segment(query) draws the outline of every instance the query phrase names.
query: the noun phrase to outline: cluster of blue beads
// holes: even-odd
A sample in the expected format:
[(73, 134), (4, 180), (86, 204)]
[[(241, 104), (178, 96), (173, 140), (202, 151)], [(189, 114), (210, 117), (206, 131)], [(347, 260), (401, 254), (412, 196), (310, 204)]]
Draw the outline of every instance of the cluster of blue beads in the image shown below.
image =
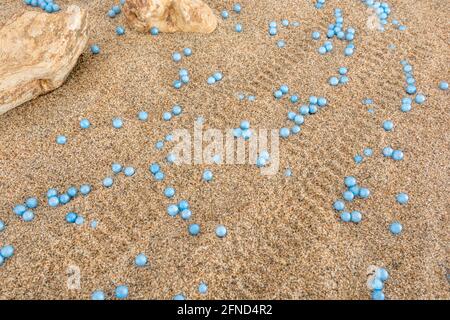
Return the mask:
[(181, 115), (182, 111), (182, 107), (178, 105), (173, 105), (171, 112), (167, 111), (163, 113), (163, 120), (165, 121), (169, 121), (171, 120), (173, 116), (177, 116)]
[(84, 222), (84, 217), (74, 212), (68, 212), (65, 217), (66, 222), (70, 223), (71, 224), (82, 225)]
[[(371, 157), (373, 155), (373, 151), (372, 149), (367, 147), (368, 148), (364, 148), (363, 153), (364, 156), (367, 157)], [(356, 164), (360, 164), (364, 159), (364, 157), (362, 155), (358, 154), (356, 154), (353, 159)]]
[(5, 262), (7, 260), (11, 258), (14, 254), (14, 247), (11, 245), (6, 245), (0, 248), (0, 266), (2, 266)]
[(16, 215), (21, 217), (23, 221), (28, 222), (32, 221), (34, 218), (34, 214), (33, 209), (36, 209), (38, 206), (38, 199), (34, 197), (29, 197), (31, 198), (26, 199), (25, 203), (16, 205), (13, 209), (13, 211)]
[(317, 0), (315, 4), (315, 8), (317, 9), (321, 9), (325, 4), (326, 0)]
[(267, 150), (262, 150), (264, 151), (261, 151), (257, 158), (256, 163), (257, 167), (260, 168), (266, 166), (270, 161), (270, 155)]
[[(355, 48), (353, 42), (355, 34), (355, 29), (351, 27), (344, 31), (343, 24), (344, 20), (342, 14), (342, 9), (336, 8), (334, 12), (335, 19), (335, 23), (328, 26), (327, 34), (327, 38), (331, 39), (335, 37), (340, 40), (349, 41), (349, 43), (346, 47), (344, 51), (345, 56), (351, 56), (353, 53)], [(324, 54), (331, 51), (333, 47), (332, 46), (331, 42), (327, 42), (318, 50), (320, 54)]]
[(190, 80), (188, 70), (184, 68), (181, 68), (179, 71), (178, 76), (179, 74), (179, 79), (178, 79), (173, 82), (173, 86), (175, 89), (179, 89), (184, 85), (188, 84)]
[[(292, 121), (295, 124), (290, 128), (284, 127), (279, 130), (279, 133), (282, 138), (288, 138), (292, 134), (297, 134), (301, 131), (301, 127), (304, 123), (306, 116), (315, 114), (321, 108), (327, 106), (327, 98), (323, 97), (310, 96), (308, 100), (309, 104), (304, 104), (299, 107), (297, 112), (289, 111), (287, 115), (288, 120)], [(298, 96), (294, 95), (289, 99), (295, 104), (298, 100)]]
[(353, 211), (350, 213), (344, 211), (345, 207), (344, 201), (350, 202), (351, 202), (357, 197), (364, 199), (366, 199), (370, 196), (370, 191), (366, 188), (358, 186), (356, 178), (352, 176), (348, 176), (344, 178), (344, 183), (347, 188), (347, 190), (343, 192), (343, 196), (344, 202), (343, 200), (338, 200), (334, 202), (333, 207), (336, 211), (341, 212), (340, 217), (342, 221), (346, 222), (350, 222), (359, 223), (362, 218), (360, 211)]
[(256, 100), (256, 96), (254, 95), (247, 95), (243, 93), (239, 93), (238, 92), (237, 97), (240, 101), (242, 101), (246, 99), (250, 102), (254, 102)]
[[(175, 62), (180, 62), (182, 59), (182, 54), (178, 52), (174, 52), (172, 55), (172, 60)], [(192, 50), (189, 48), (184, 48), (183, 51), (183, 55), (186, 57), (188, 57), (192, 55)]]
[(373, 9), (375, 13), (377, 16), (379, 24), (379, 28), (380, 32), (385, 30), (385, 25), (387, 25), (389, 16), (391, 12), (391, 10), (388, 3), (384, 2), (380, 2), (372, 0), (362, 0), (363, 3), (369, 8)]
[(153, 163), (149, 166), (149, 170), (153, 176), (155, 180), (160, 181), (164, 180), (165, 175), (161, 170), (160, 165), (157, 163)]
[(58, 190), (52, 188), (47, 191), (47, 197), (48, 205), (51, 207), (56, 207), (60, 205), (64, 205), (68, 203), (78, 195), (78, 192), (83, 195), (85, 196), (91, 192), (91, 186), (87, 184), (84, 184), (80, 186), (79, 190), (75, 187), (69, 187), (65, 193), (60, 194), (59, 195)]
[(349, 80), (347, 73), (348, 72), (347, 68), (343, 67), (342, 67), (338, 69), (339, 75), (340, 76), (334, 76), (329, 79), (329, 84), (332, 86), (336, 86), (340, 84), (346, 84)]
[[(167, 207), (167, 214), (172, 217), (176, 217), (178, 214), (183, 220), (187, 221), (191, 219), (192, 215), (192, 211), (190, 210), (190, 206), (187, 200), (182, 200), (175, 204), (169, 204)], [(191, 228), (192, 224), (188, 226), (188, 231), (190, 235), (197, 235), (200, 231), (200, 229), (198, 225), (197, 225)]]
[(48, 13), (52, 13), (60, 11), (60, 8), (58, 4), (54, 3), (54, 1), (52, 0), (24, 0), (24, 3), (27, 5), (34, 7), (38, 7), (47, 12)]
[(372, 291), (371, 294), (371, 299), (374, 300), (384, 300), (385, 296), (383, 292), (384, 286), (384, 282), (388, 280), (389, 276), (388, 271), (384, 268), (376, 268), (374, 276), (369, 284)]
[(401, 25), (399, 21), (395, 19), (393, 21), (392, 19), (392, 24), (400, 31), (404, 31), (408, 28), (404, 25)]
[(286, 85), (281, 85), (279, 89), (274, 92), (274, 96), (276, 99), (280, 99), (284, 96), (289, 92), (289, 87)]
[[(116, 16), (117, 15), (121, 13), (121, 9), (119, 5), (115, 5), (107, 12), (109, 13), (107, 13), (110, 18), (115, 18)], [(123, 5), (122, 2), (121, 4)], [(125, 1), (124, 2), (125, 4)]]
[(245, 140), (249, 140), (252, 135), (252, 131), (250, 128), (250, 122), (247, 120), (242, 120), (239, 127), (234, 129), (233, 130), (233, 134), (235, 138), (242, 138)]
[(396, 161), (400, 161), (404, 159), (404, 155), (403, 151), (394, 149), (388, 146), (388, 147), (383, 148), (382, 151), (383, 156), (386, 157), (391, 158)]
[(223, 74), (221, 72), (217, 71), (207, 79), (207, 84), (211, 85), (216, 83), (217, 82), (221, 81), (223, 78)]
[(407, 61), (403, 60), (402, 59), (401, 63), (403, 67), (403, 71), (405, 76), (406, 85), (405, 86), (405, 92), (410, 95), (416, 94), (415, 99), (414, 97), (414, 101), (418, 104), (422, 104), (425, 102), (426, 98), (423, 94), (417, 94), (417, 89), (415, 85), (416, 81), (413, 74), (413, 67)]

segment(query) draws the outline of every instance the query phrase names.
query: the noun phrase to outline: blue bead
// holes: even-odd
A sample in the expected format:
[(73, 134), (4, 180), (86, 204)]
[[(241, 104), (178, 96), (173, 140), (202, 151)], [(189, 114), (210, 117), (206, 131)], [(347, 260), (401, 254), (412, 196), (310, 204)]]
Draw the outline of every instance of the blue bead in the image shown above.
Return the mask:
[(58, 4), (52, 4), (52, 8), (53, 12), (57, 12), (60, 11), (60, 8)]
[(53, 8), (52, 4), (47, 4), (45, 7), (45, 11), (48, 13), (52, 13), (53, 12)]
[(215, 72), (213, 75), (214, 79), (217, 81), (218, 81), (222, 80), (223, 76), (224, 75), (220, 72)]
[(350, 222), (351, 220), (351, 214), (348, 212), (342, 212), (340, 215), (341, 220), (344, 222)]
[(58, 191), (55, 189), (49, 189), (47, 192), (47, 198), (53, 197), (58, 195)]
[(116, 5), (112, 7), (112, 11), (113, 10), (115, 14), (119, 14), (121, 11), (120, 6)]
[(5, 229), (5, 224), (1, 219), (0, 221), (0, 232), (4, 231)]
[(188, 201), (184, 200), (181, 200), (178, 204), (179, 211), (180, 210), (185, 210), (189, 208), (189, 204)]
[(177, 205), (172, 205), (174, 204), (167, 206), (167, 212), (170, 216), (174, 217), (175, 216), (179, 213), (179, 209)]
[(177, 294), (171, 299), (176, 300), (184, 300), (186, 299), (184, 295), (182, 294)]
[(122, 165), (118, 163), (113, 163), (111, 167), (113, 172), (113, 173), (117, 174), (121, 172), (122, 170)]
[(90, 47), (92, 53), (95, 54), (99, 54), (100, 52), (100, 47), (97, 45), (92, 45), (91, 48)]
[(90, 193), (91, 191), (91, 186), (86, 184), (85, 185), (81, 185), (80, 188), (80, 192), (82, 195), (86, 195)]
[(14, 254), (14, 247), (11, 245), (5, 245), (7, 246), (3, 246), (0, 250), (0, 254), (3, 258), (7, 259), (12, 257)]
[(360, 155), (358, 154), (354, 156), (354, 160), (356, 164), (358, 164), (362, 162), (363, 161), (363, 157)]
[(81, 216), (77, 216), (76, 221), (75, 219), (75, 224), (78, 225), (82, 225), (84, 222), (84, 218)]
[(121, 118), (115, 118), (112, 120), (112, 124), (114, 128), (118, 129), (122, 128), (123, 124), (123, 122)]
[(294, 122), (298, 125), (302, 125), (304, 122), (304, 117), (301, 115), (296, 115), (294, 118)]
[(188, 228), (188, 229), (190, 235), (195, 236), (199, 234), (200, 232), (200, 226), (197, 224), (190, 224)]
[(374, 290), (371, 295), (372, 300), (385, 300), (385, 296), (383, 292), (379, 290)]
[(160, 181), (164, 180), (165, 175), (164, 174), (163, 172), (157, 172), (154, 176), (155, 180)]
[(276, 99), (280, 99), (283, 95), (284, 94), (280, 91), (282, 90), (278, 90), (274, 92), (274, 96)]
[(174, 52), (172, 55), (172, 59), (174, 62), (178, 62), (181, 61), (182, 57), (180, 53), (178, 52)]
[(172, 118), (172, 114), (169, 112), (164, 112), (163, 115), (163, 119), (164, 121), (168, 121)]
[(222, 238), (226, 236), (227, 234), (227, 230), (225, 226), (223, 225), (218, 225), (216, 228), (215, 232), (217, 237)]
[(206, 285), (204, 282), (201, 282), (198, 287), (198, 292), (201, 294), (206, 294), (208, 289), (207, 283)]
[(343, 196), (344, 200), (349, 201), (349, 202), (353, 201), (354, 197), (354, 194), (350, 191), (345, 191), (344, 193), (343, 191)]
[(116, 14), (111, 8), (108, 12), (108, 16), (111, 18), (113, 18), (117, 15)]
[(205, 170), (203, 173), (202, 177), (204, 181), (208, 182), (212, 180), (213, 178), (213, 173), (209, 170)]
[(240, 4), (238, 3), (237, 3), (233, 5), (233, 11), (237, 12), (235, 13), (240, 13), (242, 8)]
[(148, 113), (145, 111), (140, 111), (138, 114), (138, 119), (142, 121), (147, 121), (148, 119)]
[(357, 183), (357, 181), (355, 177), (352, 176), (348, 176), (344, 178), (344, 184), (348, 187), (350, 188), (351, 187), (355, 186)]
[(175, 194), (175, 189), (172, 187), (167, 187), (166, 189), (165, 187), (164, 194), (167, 198), (170, 198), (174, 196)]
[(26, 199), (25, 203), (28, 208), (36, 208), (38, 206), (38, 202), (37, 198), (33, 197)]
[(269, 28), (277, 28), (277, 23), (275, 21), (271, 21), (269, 24)]
[(344, 52), (345, 56), (349, 56), (353, 55), (354, 51), (354, 49), (349, 47), (347, 47)]
[(444, 91), (448, 90), (449, 86), (449, 84), (447, 82), (443, 81), (442, 80), (439, 84), (439, 89), (444, 90)]
[(155, 174), (159, 172), (160, 170), (160, 166), (156, 163), (154, 163), (150, 165), (149, 169), (152, 174)]
[(372, 156), (373, 154), (373, 150), (370, 148), (365, 148), (363, 151), (364, 155), (368, 157)]
[(299, 99), (297, 95), (293, 95), (290, 97), (290, 101), (293, 103), (299, 102), (298, 101)]
[(239, 23), (235, 25), (235, 31), (239, 33), (242, 32), (243, 29), (242, 24)]
[(284, 127), (279, 130), (279, 135), (283, 138), (288, 138), (290, 134), (290, 130), (287, 128)]
[(128, 297), (128, 293), (129, 293), (128, 287), (124, 285), (119, 285), (121, 286), (117, 286), (115, 290), (115, 294), (116, 298), (120, 299), (124, 299)]
[(52, 197), (48, 198), (48, 203), (50, 207), (57, 207), (60, 203), (59, 198), (55, 196), (56, 197)]
[(418, 104), (422, 104), (424, 103), (426, 99), (424, 95), (420, 94), (418, 94), (415, 98), (415, 102)]
[(357, 223), (361, 222), (362, 218), (362, 216), (360, 212), (358, 211), (352, 211), (351, 214), (351, 220), (352, 222)]
[(250, 128), (250, 122), (246, 120), (243, 120), (242, 122), (241, 120), (240, 127), (242, 130), (246, 130)]
[(392, 159), (395, 159), (393, 160), (398, 161), (403, 160), (404, 156), (403, 152), (399, 150), (394, 150), (392, 154)]
[(391, 131), (394, 127), (394, 125), (392, 121), (390, 120), (385, 120), (382, 125), (385, 131)]
[(376, 273), (375, 271), (375, 276), (383, 282), (385, 282), (389, 277), (389, 275), (386, 269), (384, 268), (377, 268)]
[(301, 115), (305, 115), (304, 116), (309, 114), (309, 107), (304, 105), (299, 108), (299, 112)]
[(364, 199), (368, 198), (370, 194), (370, 191), (366, 188), (361, 187), (359, 191), (359, 192), (358, 196)]
[(68, 223), (75, 223), (75, 222), (77, 218), (78, 217), (76, 213), (72, 212), (68, 212), (70, 213), (67, 213), (65, 218)]
[(180, 215), (183, 220), (189, 220), (191, 218), (192, 214), (191, 210), (187, 209), (185, 209), (181, 211)]
[(345, 205), (343, 201), (339, 200), (338, 200), (334, 202), (333, 207), (336, 211), (341, 211), (345, 209)]
[(186, 56), (191, 56), (192, 54), (192, 50), (189, 48), (184, 48), (183, 50), (183, 54)]
[(59, 200), (60, 204), (67, 204), (70, 200), (70, 196), (67, 194), (62, 194), (59, 196)]
[(223, 19), (227, 19), (229, 16), (229, 14), (227, 10), (223, 10), (221, 13), (221, 15)]
[(109, 177), (106, 177), (103, 181), (102, 183), (104, 187), (108, 188), (112, 186), (113, 184), (113, 178)]
[(312, 39), (317, 40), (321, 39), (320, 38), (320, 32), (316, 31), (315, 30), (312, 34)]
[(337, 86), (339, 84), (339, 80), (338, 78), (333, 76), (333, 78), (332, 76), (329, 80), (329, 84), (333, 86)]
[(88, 129), (90, 127), (90, 123), (88, 119), (82, 119), (80, 122), (80, 127), (83, 129)]
[(270, 29), (269, 27), (269, 35), (274, 36), (277, 34), (277, 28), (275, 28), (271, 27)]
[(415, 86), (413, 85), (409, 85), (406, 87), (406, 91), (408, 94), (412, 94), (416, 93), (417, 90)]
[(25, 222), (29, 222), (33, 220), (34, 218), (34, 214), (31, 210), (27, 210), (23, 213), (22, 218)]
[(125, 176), (129, 177), (134, 175), (135, 173), (135, 169), (132, 167), (126, 167), (125, 169), (124, 167), (124, 172)]
[(100, 301), (105, 300), (105, 295), (103, 291), (94, 291), (91, 295), (91, 300), (93, 300)]
[(358, 196), (359, 194), (360, 189), (359, 186), (355, 185), (351, 187), (348, 190), (353, 193), (354, 196)]
[(348, 69), (344, 67), (340, 67), (338, 71), (340, 75), (346, 75), (348, 71)]
[(121, 35), (125, 34), (125, 30), (122, 26), (118, 26), (117, 28), (116, 26), (116, 33), (117, 35)]
[(156, 36), (159, 34), (159, 29), (156, 27), (151, 27), (150, 32), (151, 35)]
[(391, 147), (387, 147), (383, 148), (382, 152), (383, 156), (387, 157), (391, 157), (394, 151)]
[(402, 231), (402, 225), (398, 222), (393, 222), (390, 226), (389, 228), (392, 234), (397, 235), (401, 233)]
[(407, 112), (411, 111), (412, 107), (411, 104), (402, 104), (400, 109), (401, 109), (402, 112)]
[(399, 193), (398, 195), (397, 193), (396, 199), (398, 203), (402, 205), (407, 204), (409, 200), (409, 196), (405, 193)]
[(284, 40), (278, 40), (277, 42), (277, 46), (280, 48), (284, 48), (286, 44)]
[(384, 286), (382, 281), (380, 279), (376, 278), (372, 280), (370, 284), (371, 285), (371, 289), (374, 290), (382, 290)]
[(142, 267), (146, 266), (148, 261), (147, 257), (143, 254), (140, 254), (135, 257), (135, 265), (138, 267)]
[(344, 84), (348, 83), (349, 79), (347, 76), (342, 76), (340, 77), (339, 78), (339, 83)]
[(287, 19), (283, 19), (281, 22), (281, 23), (284, 27), (288, 27), (289, 25), (289, 20)]
[(62, 145), (66, 144), (67, 140), (67, 138), (63, 135), (59, 135), (58, 137), (57, 135), (56, 142), (57, 144)]

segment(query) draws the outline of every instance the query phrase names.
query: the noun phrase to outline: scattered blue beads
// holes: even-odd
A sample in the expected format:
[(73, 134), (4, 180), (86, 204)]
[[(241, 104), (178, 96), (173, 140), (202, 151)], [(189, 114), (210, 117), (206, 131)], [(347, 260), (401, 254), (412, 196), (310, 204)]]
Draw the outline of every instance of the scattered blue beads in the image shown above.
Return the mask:
[(55, 13), (59, 11), (60, 11), (60, 6), (57, 4), (52, 0), (26, 0), (23, 2), (27, 5), (34, 7), (38, 7), (42, 9), (44, 11), (48, 13)]

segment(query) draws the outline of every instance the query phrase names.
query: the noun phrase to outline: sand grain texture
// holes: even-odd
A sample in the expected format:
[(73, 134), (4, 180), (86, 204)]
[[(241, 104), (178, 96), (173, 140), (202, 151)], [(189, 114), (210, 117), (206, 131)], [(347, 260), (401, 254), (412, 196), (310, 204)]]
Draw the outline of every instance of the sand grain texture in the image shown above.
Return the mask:
[[(7, 229), (0, 234), (0, 244), (12, 243), (17, 254), (1, 268), (0, 299), (88, 299), (92, 291), (102, 288), (110, 297), (116, 284), (129, 284), (131, 299), (169, 299), (179, 291), (194, 299), (369, 299), (366, 271), (370, 265), (385, 266), (391, 275), (384, 292), (389, 299), (450, 299), (448, 277), (449, 259), (449, 113), (448, 93), (437, 89), (440, 80), (449, 80), (449, 5), (448, 1), (390, 1), (393, 16), (409, 27), (404, 33), (391, 29), (383, 33), (366, 29), (367, 9), (358, 1), (327, 1), (324, 10), (315, 10), (312, 1), (242, 1), (242, 13), (220, 21), (216, 31), (208, 35), (174, 33), (154, 37), (129, 30), (120, 38), (114, 32), (116, 25), (126, 25), (123, 14), (112, 20), (106, 17), (111, 1), (58, 1), (64, 10), (69, 3), (87, 7), (91, 21), (90, 42), (100, 44), (102, 53), (94, 57), (87, 49), (62, 87), (4, 114), (0, 123), (0, 218), (7, 223)], [(272, 91), (285, 83), (305, 101), (309, 95), (326, 96), (330, 105), (306, 121), (302, 133), (281, 142), (279, 174), (271, 177), (260, 176), (255, 166), (212, 166), (214, 182), (206, 185), (200, 179), (205, 166), (165, 166), (166, 182), (156, 183), (147, 169), (151, 162), (162, 162), (169, 149), (158, 153), (153, 145), (176, 127), (191, 129), (196, 118), (202, 114), (207, 128), (234, 129), (242, 119), (249, 119), (254, 129), (287, 126), (286, 111), (294, 109), (287, 100), (274, 101)], [(333, 53), (322, 57), (316, 52), (320, 42), (311, 41), (312, 30), (326, 31), (336, 6), (342, 8), (346, 25), (356, 28), (355, 53), (352, 58), (343, 58), (344, 43), (336, 42)], [(363, 212), (362, 224), (341, 224), (331, 206), (344, 190), (343, 177), (352, 174), (373, 193), (369, 199), (354, 206)], [(186, 221), (168, 218), (163, 190), (166, 185), (175, 186), (179, 199), (187, 199), (192, 206), (193, 220), (203, 226), (200, 237), (188, 236)], [(418, 89), (427, 95), (427, 103), (404, 115), (399, 109), (404, 92), (401, 59), (406, 59), (414, 66)], [(51, 187), (62, 189), (90, 182), (95, 190), (86, 198), (79, 197), (65, 206), (52, 209), (43, 204), (46, 190)], [(24, 223), (12, 214), (12, 206), (35, 194), (41, 203), (33, 223)], [(100, 181), (109, 174), (112, 161), (138, 168), (134, 178), (117, 177), (112, 189), (103, 188)], [(70, 209), (100, 223), (96, 230), (67, 224), (63, 218)], [(268, 21), (285, 19), (300, 21), (300, 27), (280, 28), (276, 38), (267, 35)], [(350, 83), (332, 89), (326, 82), (342, 66), (348, 67)], [(81, 270), (81, 290), (67, 290), (67, 268), (73, 264)], [(382, 157), (379, 150), (388, 144), (405, 151), (405, 160), (399, 163)], [(20, 1), (2, 0), (0, 22), (25, 7)], [(190, 71), (191, 83), (177, 91), (170, 86), (182, 66)], [(183, 115), (168, 122), (161, 121), (162, 113), (178, 103), (184, 107)], [(132, 264), (135, 255), (144, 251), (149, 258), (150, 268), (138, 271)], [(194, 54), (177, 65), (171, 60), (171, 53), (190, 46)], [(356, 166), (351, 158), (366, 147), (373, 147), (375, 155)], [(217, 15), (225, 7), (231, 12), (232, 1), (205, 1)], [(405, 231), (396, 238), (387, 229), (393, 220), (401, 220)], [(208, 87), (205, 79), (218, 69), (224, 73), (223, 81)], [(220, 241), (213, 233), (218, 223), (228, 226), (229, 235)], [(411, 196), (408, 206), (395, 204), (395, 195), (403, 190)], [(237, 92), (256, 94), (256, 102), (238, 102)], [(124, 129), (114, 131), (110, 121), (118, 115), (124, 119)], [(396, 126), (392, 133), (383, 132), (381, 125), (385, 119), (392, 119)], [(201, 280), (209, 283), (208, 295), (201, 296), (196, 291)], [(137, 120), (137, 111), (146, 110), (151, 115), (147, 124)], [(79, 120), (89, 117), (93, 128), (80, 131)], [(59, 133), (68, 136), (68, 145), (58, 146), (54, 140)], [(360, 101), (367, 97), (374, 99), (374, 115)], [(294, 177), (284, 178), (282, 169), (292, 167)], [(245, 27), (241, 35), (233, 31), (237, 21)], [(276, 39), (285, 39), (287, 48), (278, 49)]]

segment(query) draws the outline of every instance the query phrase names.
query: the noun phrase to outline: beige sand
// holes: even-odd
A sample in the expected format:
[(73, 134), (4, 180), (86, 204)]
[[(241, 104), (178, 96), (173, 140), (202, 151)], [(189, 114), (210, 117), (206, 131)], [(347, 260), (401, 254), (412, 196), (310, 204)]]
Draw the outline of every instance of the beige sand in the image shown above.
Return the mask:
[[(131, 299), (169, 299), (179, 291), (192, 299), (369, 299), (366, 271), (370, 265), (386, 266), (391, 275), (384, 292), (389, 299), (450, 299), (448, 283), (449, 206), (449, 116), (448, 93), (437, 89), (440, 80), (449, 80), (449, 2), (434, 0), (425, 1), (391, 0), (392, 16), (406, 24), (409, 30), (380, 32), (366, 30), (367, 10), (359, 1), (327, 0), (324, 10), (314, 10), (313, 1), (243, 1), (243, 13), (221, 22), (212, 35), (184, 34), (162, 34), (156, 38), (128, 30), (124, 37), (115, 36), (114, 28), (125, 23), (123, 15), (111, 20), (105, 16), (113, 1), (59, 0), (63, 8), (70, 4), (89, 5), (92, 32), (90, 43), (99, 43), (102, 53), (94, 57), (87, 49), (65, 84), (57, 90), (6, 113), (0, 120), (0, 217), (8, 226), (0, 236), (0, 244), (13, 243), (17, 254), (0, 269), (0, 299), (88, 299), (93, 290), (102, 289), (111, 297), (116, 284), (129, 284)], [(200, 179), (204, 166), (165, 167), (166, 182), (156, 183), (146, 168), (153, 161), (162, 161), (167, 152), (156, 152), (154, 143), (175, 128), (191, 128), (195, 118), (203, 114), (207, 127), (226, 129), (235, 127), (243, 119), (251, 120), (252, 128), (278, 128), (287, 125), (288, 101), (275, 102), (271, 91), (284, 82), (303, 99), (311, 95), (326, 95), (329, 106), (306, 121), (301, 134), (281, 142), (281, 172), (274, 177), (263, 177), (254, 166), (212, 166), (216, 180), (207, 186)], [(357, 28), (356, 51), (352, 58), (343, 58), (343, 42), (335, 42), (336, 51), (323, 57), (316, 53), (319, 43), (311, 41), (312, 30), (324, 31), (333, 20), (333, 8), (343, 8), (345, 24)], [(355, 206), (363, 212), (362, 224), (341, 224), (331, 206), (344, 189), (342, 177), (351, 174), (372, 191), (371, 197)], [(199, 237), (188, 236), (186, 221), (170, 218), (164, 211), (169, 202), (161, 193), (169, 183), (177, 189), (178, 197), (190, 200), (194, 220), (203, 226)], [(407, 59), (414, 66), (418, 89), (427, 95), (427, 102), (404, 115), (399, 109), (404, 92), (400, 59)], [(67, 206), (50, 209), (45, 203), (45, 191), (52, 186), (62, 190), (88, 182), (95, 188), (87, 198), (78, 197)], [(23, 223), (11, 211), (12, 206), (35, 194), (41, 202), (33, 223)], [(100, 186), (115, 161), (138, 168), (134, 178), (118, 177), (110, 190)], [(287, 41), (286, 49), (279, 49), (267, 34), (268, 21), (285, 19), (300, 21), (301, 27), (280, 28), (278, 38)], [(326, 81), (341, 66), (349, 67), (351, 80), (346, 86), (331, 88)], [(179, 91), (170, 88), (180, 66), (190, 69), (191, 84)], [(17, 0), (1, 0), (0, 21), (27, 7)], [(379, 150), (388, 144), (405, 150), (405, 160), (399, 163), (382, 157)], [(81, 270), (81, 290), (68, 290), (66, 270), (73, 264)], [(160, 116), (177, 102), (184, 107), (183, 116), (164, 124)], [(81, 228), (64, 222), (64, 215), (72, 209), (83, 215), (87, 221)], [(135, 254), (145, 251), (152, 267), (139, 271), (132, 265)], [(194, 54), (176, 66), (171, 59), (172, 52), (190, 46)], [(376, 155), (355, 166), (352, 157), (367, 147), (373, 148)], [(226, 75), (220, 84), (210, 87), (205, 78), (218, 69)], [(223, 8), (231, 9), (232, 1), (206, 1), (218, 15)], [(402, 222), (405, 231), (396, 238), (387, 229), (394, 219)], [(257, 102), (239, 102), (234, 95), (241, 91), (256, 93)], [(406, 190), (411, 198), (407, 207), (395, 204), (395, 193)], [(218, 223), (228, 226), (229, 235), (221, 241), (213, 233)], [(118, 115), (125, 120), (124, 129), (114, 131), (110, 120)], [(78, 122), (86, 116), (94, 124), (91, 130), (80, 131)], [(396, 124), (394, 132), (385, 133), (380, 124), (388, 118)], [(138, 122), (136, 115), (142, 108), (151, 114), (148, 123)], [(208, 295), (201, 296), (196, 291), (200, 280), (209, 283)], [(360, 100), (373, 97), (375, 113), (370, 114)], [(57, 134), (65, 134), (70, 141), (63, 148), (54, 142)], [(232, 30), (238, 21), (245, 27), (241, 35)], [(283, 177), (285, 167), (292, 167), (293, 178)], [(89, 227), (90, 220), (100, 221), (96, 231)]]

